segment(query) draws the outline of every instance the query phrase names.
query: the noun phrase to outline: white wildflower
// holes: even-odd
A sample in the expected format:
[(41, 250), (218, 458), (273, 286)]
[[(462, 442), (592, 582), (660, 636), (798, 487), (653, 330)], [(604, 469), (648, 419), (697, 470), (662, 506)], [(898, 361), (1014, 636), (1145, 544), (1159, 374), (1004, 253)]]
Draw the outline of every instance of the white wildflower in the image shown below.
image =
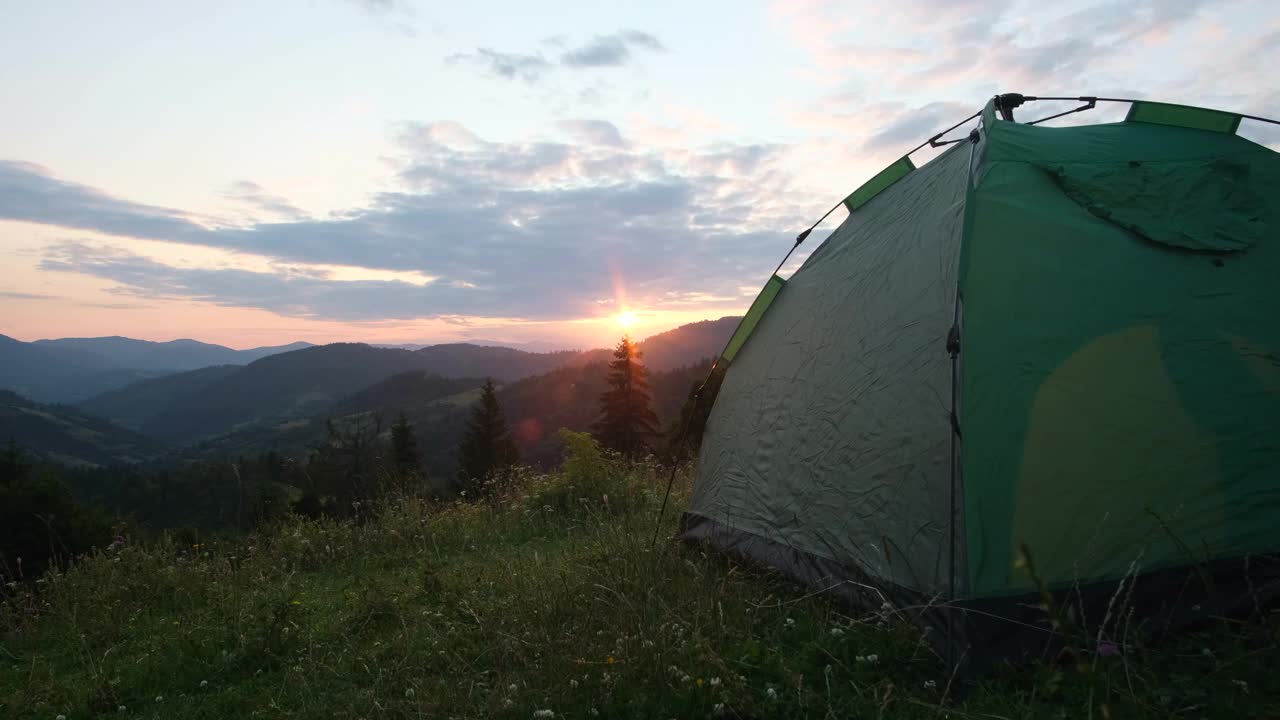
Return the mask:
[(157, 697), (156, 695), (155, 702), (158, 703), (162, 703), (164, 699), (162, 695), (158, 695)]
[(406, 698), (413, 698), (415, 694), (415, 690), (412, 688), (407, 688), (404, 694)]
[(873, 664), (878, 663), (879, 658), (877, 654), (871, 654), (866, 656), (866, 660), (869, 664)]
[(119, 705), (117, 709), (117, 712), (122, 713), (127, 711), (127, 707), (124, 705)]
[(840, 637), (844, 635), (844, 631), (840, 628), (837, 627), (830, 630), (830, 634), (834, 637)]
[(555, 714), (553, 710), (547, 709), (537, 710), (533, 713), (533, 718), (554, 718)]
[(724, 715), (725, 711), (725, 707), (724, 703), (716, 703), (713, 707), (713, 715), (718, 717)]
[(686, 683), (690, 682), (691, 678), (689, 675), (685, 674), (681, 679), (681, 682)]
[(770, 687), (771, 688), (767, 688), (766, 693), (767, 697), (772, 700), (776, 700), (777, 696), (777, 692), (774, 688)]
[(513, 692), (519, 691), (518, 690), (518, 685), (514, 683), (513, 683), (508, 686), (508, 691)]
[(579, 686), (579, 682), (575, 679), (570, 679), (569, 684), (570, 688), (575, 689)]
[(709, 682), (711, 687), (717, 687), (721, 685), (721, 679), (718, 677), (712, 677)]
[(201, 680), (199, 687), (202, 689), (207, 689), (209, 684), (207, 680)]
[(927, 689), (936, 689), (936, 680), (928, 680), (924, 682), (924, 687)]
[(794, 627), (795, 625), (795, 621), (793, 618), (787, 617), (785, 620), (785, 624), (789, 627)]
[(505, 698), (503, 701), (503, 707), (508, 708), (514, 707), (514, 701), (510, 698)]
[(61, 714), (57, 715), (55, 720), (67, 720), (66, 716)]

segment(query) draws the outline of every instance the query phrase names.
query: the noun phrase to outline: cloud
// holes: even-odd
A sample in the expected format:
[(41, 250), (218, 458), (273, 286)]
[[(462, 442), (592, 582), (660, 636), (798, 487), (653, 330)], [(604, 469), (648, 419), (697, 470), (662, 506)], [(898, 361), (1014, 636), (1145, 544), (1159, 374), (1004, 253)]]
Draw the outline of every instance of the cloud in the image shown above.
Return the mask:
[(561, 121), (560, 126), (578, 141), (589, 145), (621, 147), (625, 144), (620, 132), (616, 126), (609, 122), (601, 120), (578, 119)]
[(569, 67), (584, 68), (615, 66), (623, 65), (631, 59), (631, 50), (642, 49), (653, 51), (661, 51), (665, 49), (658, 39), (650, 34), (633, 30), (625, 30), (614, 34), (596, 36), (592, 41), (563, 53), (560, 58), (561, 63)]
[(552, 68), (552, 64), (540, 55), (531, 54), (506, 53), (486, 48), (478, 48), (474, 53), (460, 53), (449, 56), (446, 61), (451, 64), (468, 63), (478, 66), (499, 77), (510, 79), (518, 79), (528, 82), (535, 82)]
[(95, 230), (109, 234), (179, 240), (199, 233), (204, 229), (178, 210), (136, 203), (114, 197), (93, 188), (55, 178), (46, 168), (30, 163), (0, 160), (0, 218), (71, 228)]
[[(409, 126), (402, 134), (397, 176), (401, 190), (375, 195), (368, 205), (329, 217), (285, 219), (236, 227), (203, 227), (170, 210), (133, 203), (25, 166), (0, 166), (6, 197), (23, 198), (23, 202), (0, 201), (0, 218), (20, 215), (45, 224), (96, 231), (112, 235), (200, 245), (272, 258), (271, 270), (178, 266), (126, 249), (127, 241), (103, 245), (66, 243), (50, 247), (41, 265), (44, 270), (82, 273), (114, 281), (125, 294), (150, 298), (182, 297), (219, 304), (264, 308), (287, 315), (353, 320), (456, 317), (567, 319), (597, 315), (596, 298), (625, 296), (634, 306), (660, 305), (669, 293), (699, 292), (708, 297), (737, 297), (736, 286), (762, 276), (787, 246), (815, 198), (794, 183), (783, 146), (722, 144), (661, 152), (631, 147), (612, 124), (579, 120), (570, 127), (597, 136), (598, 142), (569, 144), (546, 141), (511, 143), (488, 142), (455, 124)], [(424, 284), (383, 279), (374, 273), (343, 280), (318, 264), (416, 273), (433, 279)]]
[[(538, 81), (557, 66), (580, 70), (585, 69), (623, 66), (631, 60), (633, 50), (664, 51), (664, 46), (654, 35), (636, 30), (623, 30), (607, 35), (597, 35), (589, 42), (563, 51), (554, 63), (539, 53), (507, 52), (481, 47), (472, 52), (453, 54), (446, 58), (448, 64), (470, 64), (481, 68), (495, 76), (513, 80), (518, 79), (530, 83)], [(567, 48), (567, 42), (561, 35), (543, 41), (548, 47)]]
[(222, 193), (224, 197), (250, 206), (258, 210), (272, 215), (289, 218), (301, 218), (306, 216), (305, 212), (290, 203), (284, 198), (267, 193), (262, 187), (255, 183), (244, 179), (233, 184)]
[(0, 298), (4, 298), (18, 300), (51, 300), (58, 299), (57, 296), (22, 292), (0, 290)]
[(372, 14), (379, 15), (391, 13), (398, 10), (404, 11), (408, 11), (409, 7), (399, 0), (345, 0)]

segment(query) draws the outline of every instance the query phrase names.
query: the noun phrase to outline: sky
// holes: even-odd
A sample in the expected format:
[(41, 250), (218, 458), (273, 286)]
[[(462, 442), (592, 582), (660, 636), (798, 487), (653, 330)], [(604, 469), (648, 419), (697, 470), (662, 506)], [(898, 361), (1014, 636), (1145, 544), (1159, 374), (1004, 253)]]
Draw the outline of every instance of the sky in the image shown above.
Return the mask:
[[(600, 2), (418, 3), (405, 0), (286, 0), (206, 3), (3, 0), (0, 20), (0, 332), (20, 339), (122, 335), (159, 341), (187, 337), (241, 348), (298, 341), (404, 343), (499, 341), (541, 348), (607, 346), (625, 329), (639, 338), (687, 322), (742, 313), (801, 231), (866, 179), (926, 138), (974, 112), (997, 92), (1151, 98), (1280, 118), (1280, 12), (1271, 0), (1110, 0), (1054, 3), (995, 0)], [(844, 216), (839, 209), (787, 265), (791, 271)], [(1120, 120), (1125, 106), (1072, 115), (1068, 123)], [(1273, 129), (1246, 121), (1240, 133), (1270, 145), (1280, 140)], [(1042, 103), (1021, 111), (1033, 116), (1066, 107)]]

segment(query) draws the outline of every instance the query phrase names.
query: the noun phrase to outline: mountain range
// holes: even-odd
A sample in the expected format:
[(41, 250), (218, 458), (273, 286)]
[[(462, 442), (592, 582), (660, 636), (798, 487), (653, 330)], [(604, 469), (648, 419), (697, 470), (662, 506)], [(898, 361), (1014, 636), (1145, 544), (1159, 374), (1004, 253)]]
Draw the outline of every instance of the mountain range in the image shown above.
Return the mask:
[(0, 334), (0, 389), (16, 392), (33, 401), (49, 403), (76, 403), (103, 392), (143, 380), (173, 373), (226, 364), (244, 365), (267, 356), (309, 347), (310, 343), (294, 343), (287, 345), (239, 350), (189, 339), (155, 342), (116, 336), (92, 338), (70, 338), (25, 342)]
[[(611, 352), (607, 349), (537, 353), (510, 348), (461, 344), (433, 345), (414, 350), (345, 343), (285, 350), (289, 346), (241, 351), (198, 343), (207, 358), (243, 360), (249, 356), (226, 353), (260, 353), (264, 356), (242, 364), (216, 364), (183, 372), (157, 370), (185, 355), (190, 364), (197, 356), (188, 343), (149, 343), (120, 338), (23, 343), (7, 338), (0, 339), (0, 374), (12, 388), (12, 369), (20, 366), (11, 358), (44, 358), (65, 378), (68, 367), (90, 367), (88, 358), (133, 365), (126, 370), (142, 378), (79, 401), (75, 408), (44, 405), (42, 412), (90, 419), (119, 431), (120, 438), (146, 438), (150, 446), (209, 457), (220, 453), (303, 447), (322, 432), (325, 418), (377, 412), (388, 421), (400, 411), (410, 416), (441, 468), (451, 462), (450, 438), (459, 433), (479, 385), (488, 377), (501, 384), (500, 399), (510, 405), (508, 416), (526, 452), (544, 456), (558, 426), (584, 429), (593, 420)], [(694, 376), (705, 373), (705, 360), (719, 353), (739, 321), (735, 316), (685, 325), (638, 343), (653, 377), (655, 409), (664, 420), (678, 409)], [(32, 449), (57, 453), (59, 445), (48, 432)], [(110, 453), (99, 453), (87, 462), (110, 460)], [(131, 460), (139, 453), (122, 452), (118, 459)], [(28, 364), (27, 377), (40, 375)], [(62, 427), (74, 427), (77, 420), (67, 420)]]

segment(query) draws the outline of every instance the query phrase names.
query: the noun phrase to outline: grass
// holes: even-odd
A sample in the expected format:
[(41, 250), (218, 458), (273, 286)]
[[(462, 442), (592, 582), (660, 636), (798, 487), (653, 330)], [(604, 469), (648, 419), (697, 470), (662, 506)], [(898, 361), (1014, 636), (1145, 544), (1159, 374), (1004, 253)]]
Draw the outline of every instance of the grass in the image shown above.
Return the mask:
[[(662, 477), (655, 467), (615, 464), (578, 436), (569, 462), (554, 476), (522, 475), (489, 502), (440, 506), (409, 497), (390, 501), (363, 522), (292, 520), (277, 529), (235, 541), (183, 547), (171, 541), (107, 550), (46, 579), (34, 594), (10, 587), (5, 595), (0, 666), (0, 717), (288, 718), (788, 718), (1229, 718), (1280, 717), (1280, 626), (1275, 617), (1228, 623), (1157, 646), (1140, 642), (1123, 656), (1007, 671), (985, 682), (957, 704), (943, 703), (946, 672), (916, 632), (888, 611), (853, 615), (807, 588), (704, 550), (666, 541), (650, 548)], [(679, 479), (663, 535), (670, 536), (689, 493), (689, 479)]]

